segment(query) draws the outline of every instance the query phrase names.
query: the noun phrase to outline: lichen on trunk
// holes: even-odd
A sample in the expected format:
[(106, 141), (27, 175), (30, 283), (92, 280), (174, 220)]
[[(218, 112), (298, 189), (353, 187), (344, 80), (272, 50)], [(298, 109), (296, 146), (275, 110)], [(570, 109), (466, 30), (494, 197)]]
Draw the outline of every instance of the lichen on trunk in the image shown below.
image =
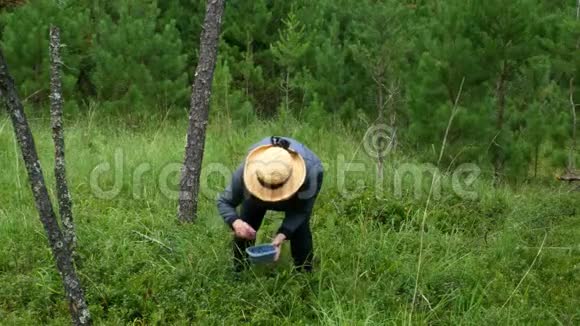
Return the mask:
[(68, 188), (66, 176), (65, 151), (65, 147), (63, 125), (63, 101), (60, 68), (62, 64), (60, 53), (60, 32), (58, 27), (51, 26), (50, 31), (50, 59), (51, 65), (50, 96), (51, 118), (52, 135), (55, 146), (55, 173), (59, 211), (63, 227), (63, 234), (65, 243), (73, 255), (76, 244), (76, 235), (73, 221), (72, 210), (72, 202)]
[(72, 260), (72, 256), (58, 224), (48, 192), (32, 134), (26, 118), (22, 104), (15, 87), (13, 79), (9, 73), (3, 52), (0, 48), (0, 96), (4, 99), (7, 111), (12, 121), (16, 138), (18, 142), (27, 172), (36, 207), (47, 236), (65, 291), (69, 304), (72, 321), (74, 325), (91, 325), (91, 320), (84, 294)]

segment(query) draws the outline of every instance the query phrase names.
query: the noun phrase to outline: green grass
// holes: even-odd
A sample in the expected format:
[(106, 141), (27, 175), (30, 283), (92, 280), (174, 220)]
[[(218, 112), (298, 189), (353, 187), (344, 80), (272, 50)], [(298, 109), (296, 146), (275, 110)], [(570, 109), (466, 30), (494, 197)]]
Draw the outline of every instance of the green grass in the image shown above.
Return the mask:
[[(305, 141), (325, 161), (327, 173), (312, 221), (318, 270), (312, 275), (293, 274), (289, 250), (285, 247), (282, 260), (277, 266), (253, 268), (236, 281), (230, 273), (230, 235), (217, 213), (213, 198), (226, 181), (216, 173), (207, 177), (197, 223), (186, 225), (177, 224), (175, 193), (178, 167), (182, 159), (186, 123), (153, 118), (147, 121), (128, 123), (100, 118), (83, 117), (66, 120), (67, 164), (79, 242), (80, 263), (78, 268), (96, 324), (208, 324), (231, 325), (245, 322), (260, 325), (322, 324), (327, 325), (442, 324), (580, 324), (580, 195), (563, 185), (529, 185), (494, 189), (483, 174), (472, 187), (478, 198), (461, 199), (451, 191), (449, 176), (443, 176), (441, 195), (425, 206), (431, 178), (424, 179), (421, 195), (416, 196), (411, 181), (406, 179), (399, 196), (393, 189), (393, 170), (412, 159), (401, 154), (387, 161), (384, 194), (377, 198), (374, 188), (374, 164), (361, 147), (360, 137), (343, 127), (319, 128), (303, 124), (273, 121), (241, 126), (217, 119), (209, 128), (204, 164), (206, 170), (234, 169), (251, 143), (269, 134), (286, 134)], [(6, 325), (69, 324), (63, 291), (42, 227), (34, 207), (20, 155), (15, 146), (10, 120), (0, 117), (0, 323)], [(53, 199), (53, 150), (48, 120), (42, 118), (32, 121), (36, 143)], [(122, 173), (103, 172), (98, 186), (109, 190), (119, 177), (120, 193), (110, 198), (99, 198), (91, 187), (91, 171), (107, 162), (114, 166), (116, 152), (122, 154)], [(267, 242), (283, 216), (270, 213), (258, 237)], [(350, 162), (364, 165), (364, 172), (349, 173), (344, 183), (349, 192), (341, 191), (338, 171)], [(420, 224), (427, 209), (422, 245)], [(146, 171), (134, 182), (138, 170)], [(353, 191), (362, 180), (364, 187)]]

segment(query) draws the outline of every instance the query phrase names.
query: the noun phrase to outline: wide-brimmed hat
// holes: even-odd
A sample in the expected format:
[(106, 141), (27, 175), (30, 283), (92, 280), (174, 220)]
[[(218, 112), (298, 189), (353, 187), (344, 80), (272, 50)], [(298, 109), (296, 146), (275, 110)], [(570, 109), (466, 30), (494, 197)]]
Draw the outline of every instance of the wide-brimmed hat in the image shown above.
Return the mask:
[(245, 163), (243, 177), (246, 189), (253, 195), (262, 201), (271, 202), (275, 202), (285, 200), (289, 198), (297, 192), (304, 182), (306, 177), (306, 167), (305, 162), (301, 155), (290, 149), (272, 144), (255, 147), (247, 156)]

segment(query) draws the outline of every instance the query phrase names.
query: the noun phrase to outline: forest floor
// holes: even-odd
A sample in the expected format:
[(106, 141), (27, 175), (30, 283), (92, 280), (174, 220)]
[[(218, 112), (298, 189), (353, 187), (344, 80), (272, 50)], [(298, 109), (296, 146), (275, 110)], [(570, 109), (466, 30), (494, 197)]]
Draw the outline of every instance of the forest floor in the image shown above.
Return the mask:
[[(242, 127), (225, 122), (210, 124), (205, 155), (202, 200), (197, 222), (181, 226), (176, 219), (177, 180), (182, 159), (186, 123), (159, 119), (134, 124), (89, 117), (66, 120), (66, 158), (78, 238), (78, 268), (96, 325), (149, 324), (284, 325), (316, 324), (339, 325), (430, 324), (580, 324), (580, 193), (559, 182), (495, 187), (483, 172), (471, 186), (469, 195), (458, 194), (449, 175), (441, 176), (442, 187), (434, 192), (429, 174), (417, 184), (412, 180), (397, 184), (396, 169), (419, 163), (402, 154), (387, 158), (383, 188), (376, 186), (374, 164), (362, 148), (360, 139), (347, 130), (269, 121)], [(292, 136), (303, 141), (321, 157), (326, 167), (325, 182), (312, 219), (317, 266), (313, 275), (294, 274), (287, 244), (277, 265), (254, 267), (236, 279), (230, 269), (230, 234), (217, 213), (215, 197), (227, 181), (227, 176), (241, 161), (249, 145), (271, 133)], [(68, 325), (68, 308), (42, 225), (35, 210), (27, 179), (9, 120), (0, 115), (0, 325)], [(53, 149), (48, 120), (43, 118), (31, 121), (44, 172), (54, 200)], [(258, 236), (261, 243), (269, 240), (283, 216), (270, 213)]]

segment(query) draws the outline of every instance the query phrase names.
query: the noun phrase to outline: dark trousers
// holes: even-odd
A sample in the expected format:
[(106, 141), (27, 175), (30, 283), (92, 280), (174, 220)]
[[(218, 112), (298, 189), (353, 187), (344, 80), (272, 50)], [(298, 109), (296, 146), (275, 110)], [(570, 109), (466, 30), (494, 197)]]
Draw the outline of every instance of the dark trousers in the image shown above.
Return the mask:
[[(313, 247), (312, 234), (310, 229), (309, 220), (306, 220), (292, 235), (290, 239), (291, 251), (297, 271), (311, 271), (312, 267)], [(242, 204), (241, 213), (241, 219), (245, 221), (257, 231), (258, 231), (261, 225), (267, 209), (250, 199), (246, 199)], [(245, 251), (246, 248), (253, 245), (255, 241), (234, 237), (234, 261), (236, 270), (242, 270), (247, 264), (247, 254)]]

